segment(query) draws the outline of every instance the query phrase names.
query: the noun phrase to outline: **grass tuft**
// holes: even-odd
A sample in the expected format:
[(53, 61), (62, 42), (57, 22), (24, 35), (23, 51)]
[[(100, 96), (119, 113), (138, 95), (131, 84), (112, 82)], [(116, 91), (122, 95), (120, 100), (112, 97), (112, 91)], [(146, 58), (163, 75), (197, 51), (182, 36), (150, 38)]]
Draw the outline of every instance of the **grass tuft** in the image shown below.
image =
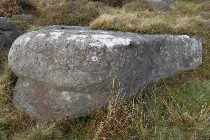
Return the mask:
[(52, 125), (35, 125), (37, 126), (28, 131), (22, 134), (16, 135), (14, 136), (13, 140), (64, 140), (64, 137), (61, 131), (57, 129), (56, 130), (55, 124), (50, 124)]

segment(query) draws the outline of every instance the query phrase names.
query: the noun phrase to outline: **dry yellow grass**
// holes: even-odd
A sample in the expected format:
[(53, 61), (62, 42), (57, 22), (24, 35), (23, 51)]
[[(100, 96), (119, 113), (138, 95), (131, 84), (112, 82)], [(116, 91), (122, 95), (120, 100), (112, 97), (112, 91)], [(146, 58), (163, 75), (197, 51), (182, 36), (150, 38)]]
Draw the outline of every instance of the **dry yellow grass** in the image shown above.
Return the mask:
[(115, 14), (111, 15), (112, 14), (106, 14), (102, 15), (92, 22), (90, 23), (90, 27), (98, 29), (109, 29), (123, 31), (137, 32), (146, 33), (177, 33), (181, 33), (180, 34), (186, 30), (186, 31), (190, 32), (194, 32), (196, 30), (190, 29), (193, 27), (197, 25), (198, 24), (204, 24), (208, 22), (209, 21), (201, 18), (203, 17), (199, 16), (194, 16), (166, 15), (162, 15), (147, 11), (148, 12), (143, 12), (131, 13), (123, 12), (119, 14)]
[(112, 86), (112, 95), (109, 100), (109, 103), (107, 109), (107, 113), (103, 114), (104, 117), (102, 117), (100, 122), (98, 122), (94, 136), (93, 140), (110, 139), (128, 139), (128, 127), (130, 124), (133, 116), (132, 115), (131, 111), (130, 111), (128, 106), (125, 104), (124, 99), (120, 94), (120, 84), (117, 79), (113, 79)]
[(0, 16), (9, 16), (9, 17), (13, 15), (19, 14), (20, 12), (19, 0), (1, 0), (0, 3)]
[(32, 1), (32, 4), (36, 9), (38, 16), (37, 20), (38, 24), (45, 25), (59, 24), (72, 25), (86, 25), (92, 20), (96, 18), (100, 13), (100, 12), (103, 8), (102, 4), (97, 2), (91, 2), (87, 0), (81, 0), (77, 1), (71, 0), (44, 0), (46, 1), (40, 0), (35, 0), (37, 1)]

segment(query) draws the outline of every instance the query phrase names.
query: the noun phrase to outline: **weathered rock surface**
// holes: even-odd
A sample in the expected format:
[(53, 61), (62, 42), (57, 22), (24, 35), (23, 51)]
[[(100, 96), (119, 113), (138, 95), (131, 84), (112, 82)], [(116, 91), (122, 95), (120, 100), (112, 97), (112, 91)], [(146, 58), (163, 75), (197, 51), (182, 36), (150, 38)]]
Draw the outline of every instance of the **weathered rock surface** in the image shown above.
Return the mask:
[(20, 78), (17, 83), (16, 86), (16, 92), (14, 96), (14, 102), (16, 106), (19, 106), (28, 112), (32, 116), (38, 119), (43, 120), (47, 120), (54, 119), (52, 120), (63, 119), (65, 115), (66, 116), (74, 117), (74, 118), (87, 115), (102, 107), (106, 105), (106, 101), (104, 96), (100, 94), (99, 90), (92, 94), (88, 94), (80, 92), (77, 92), (65, 89), (59, 88), (55, 88), (45, 83), (35, 81), (30, 79)]
[(106, 105), (108, 98), (111, 94), (111, 84), (113, 79), (117, 79), (120, 82), (122, 95), (129, 97), (137, 94), (139, 89), (147, 85), (147, 83), (175, 74), (177, 71), (194, 69), (202, 63), (202, 45), (200, 40), (184, 35), (177, 36), (169, 35), (144, 35), (133, 33), (114, 32), (110, 31), (93, 30), (83, 27), (76, 27), (54, 26), (37, 31), (30, 32), (23, 35), (14, 42), (9, 54), (9, 64), (13, 71), (19, 78), (14, 95), (14, 102), (17, 106), (22, 108), (32, 116), (41, 119), (49, 120), (50, 119), (61, 119), (67, 116), (72, 117), (77, 117), (86, 115), (96, 109)]
[(2, 49), (6, 49), (8, 50), (11, 46), (13, 41), (20, 35), (21, 35), (22, 32), (16, 28), (16, 26), (12, 23), (10, 22), (8, 18), (0, 17), (0, 50)]

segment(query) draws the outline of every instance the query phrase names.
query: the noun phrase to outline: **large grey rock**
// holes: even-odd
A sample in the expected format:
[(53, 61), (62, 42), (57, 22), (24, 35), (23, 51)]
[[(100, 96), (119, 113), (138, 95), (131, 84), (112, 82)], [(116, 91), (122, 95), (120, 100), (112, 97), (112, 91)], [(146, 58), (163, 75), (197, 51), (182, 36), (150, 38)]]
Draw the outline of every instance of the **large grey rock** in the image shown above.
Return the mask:
[[(140, 88), (142, 88), (152, 81), (172, 75), (181, 70), (188, 70), (197, 68), (202, 62), (202, 45), (200, 40), (184, 35), (144, 35), (133, 33), (114, 32), (110, 31), (93, 30), (83, 27), (75, 27), (53, 26), (37, 31), (27, 33), (18, 38), (14, 43), (9, 53), (9, 65), (14, 72), (20, 79), (17, 84), (14, 96), (14, 101), (16, 105), (24, 109), (33, 116), (39, 119), (48, 119), (63, 118), (66, 116), (72, 117), (86, 115), (96, 109), (106, 105), (108, 98), (111, 94), (111, 88), (112, 80), (116, 79), (120, 82), (122, 95), (128, 97), (132, 96), (137, 94)], [(43, 108), (46, 113), (43, 113)]]
[(10, 46), (11, 48), (12, 43), (22, 32), (16, 28), (16, 27), (9, 19), (4, 17), (0, 17), (0, 52), (2, 49), (6, 49), (9, 50)]

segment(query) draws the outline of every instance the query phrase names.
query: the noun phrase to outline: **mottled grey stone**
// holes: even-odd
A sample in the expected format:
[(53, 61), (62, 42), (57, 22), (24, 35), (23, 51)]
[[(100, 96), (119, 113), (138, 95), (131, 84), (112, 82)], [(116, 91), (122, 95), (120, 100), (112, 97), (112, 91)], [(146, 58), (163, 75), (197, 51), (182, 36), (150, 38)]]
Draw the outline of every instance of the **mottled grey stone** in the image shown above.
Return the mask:
[(171, 9), (173, 4), (174, 4), (175, 0), (146, 0), (147, 3), (155, 10), (160, 10), (167, 11)]
[[(14, 73), (21, 78), (31, 79), (37, 83), (46, 83), (40, 89), (49, 88), (64, 90), (75, 94), (74, 96), (80, 95), (85, 97), (88, 96), (102, 96), (105, 102), (111, 94), (111, 84), (113, 79), (117, 79), (120, 83), (121, 87), (121, 94), (127, 97), (129, 97), (137, 94), (139, 90), (149, 83), (174, 74), (178, 71), (196, 69), (202, 62), (202, 44), (199, 39), (191, 38), (186, 35), (145, 35), (134, 33), (113, 32), (111, 31), (93, 30), (83, 27), (52, 26), (40, 30), (27, 33), (18, 38), (13, 44), (9, 54), (9, 64)], [(31, 91), (40, 88), (24, 88), (20, 85), (24, 80), (18, 83), (15, 94), (16, 102), (26, 109), (24, 109), (32, 115), (31, 111), (27, 111), (27, 107), (26, 103), (30, 104), (39, 110), (32, 101), (36, 99), (35, 93)], [(39, 92), (49, 97), (50, 89), (45, 89), (47, 92)], [(54, 91), (53, 96), (56, 94), (58, 97), (62, 96), (60, 91)], [(49, 109), (49, 114), (51, 114), (51, 118), (54, 118), (53, 111)], [(37, 97), (38, 102), (44, 102), (43, 100)], [(67, 116), (74, 117), (66, 112), (61, 115), (66, 114)], [(79, 116), (80, 112), (72, 111)], [(85, 102), (90, 103), (89, 99), (84, 101)], [(52, 103), (57, 99), (55, 98), (52, 102), (48, 102)], [(60, 112), (65, 111), (60, 108)], [(87, 108), (84, 104), (84, 110)], [(94, 110), (93, 106), (89, 107)], [(62, 101), (58, 104), (61, 105)], [(32, 98), (30, 102), (29, 98)]]
[(107, 98), (103, 96), (96, 92), (93, 94), (84, 94), (80, 92), (74, 92), (63, 89), (62, 89), (51, 87), (47, 84), (41, 82), (37, 82), (33, 80), (24, 78), (20, 78), (17, 83), (16, 85), (14, 97), (13, 101), (16, 106), (22, 110), (22, 109), (28, 113), (32, 117), (36, 118), (40, 120), (60, 120), (69, 117), (74, 118), (87, 115), (106, 105)]

